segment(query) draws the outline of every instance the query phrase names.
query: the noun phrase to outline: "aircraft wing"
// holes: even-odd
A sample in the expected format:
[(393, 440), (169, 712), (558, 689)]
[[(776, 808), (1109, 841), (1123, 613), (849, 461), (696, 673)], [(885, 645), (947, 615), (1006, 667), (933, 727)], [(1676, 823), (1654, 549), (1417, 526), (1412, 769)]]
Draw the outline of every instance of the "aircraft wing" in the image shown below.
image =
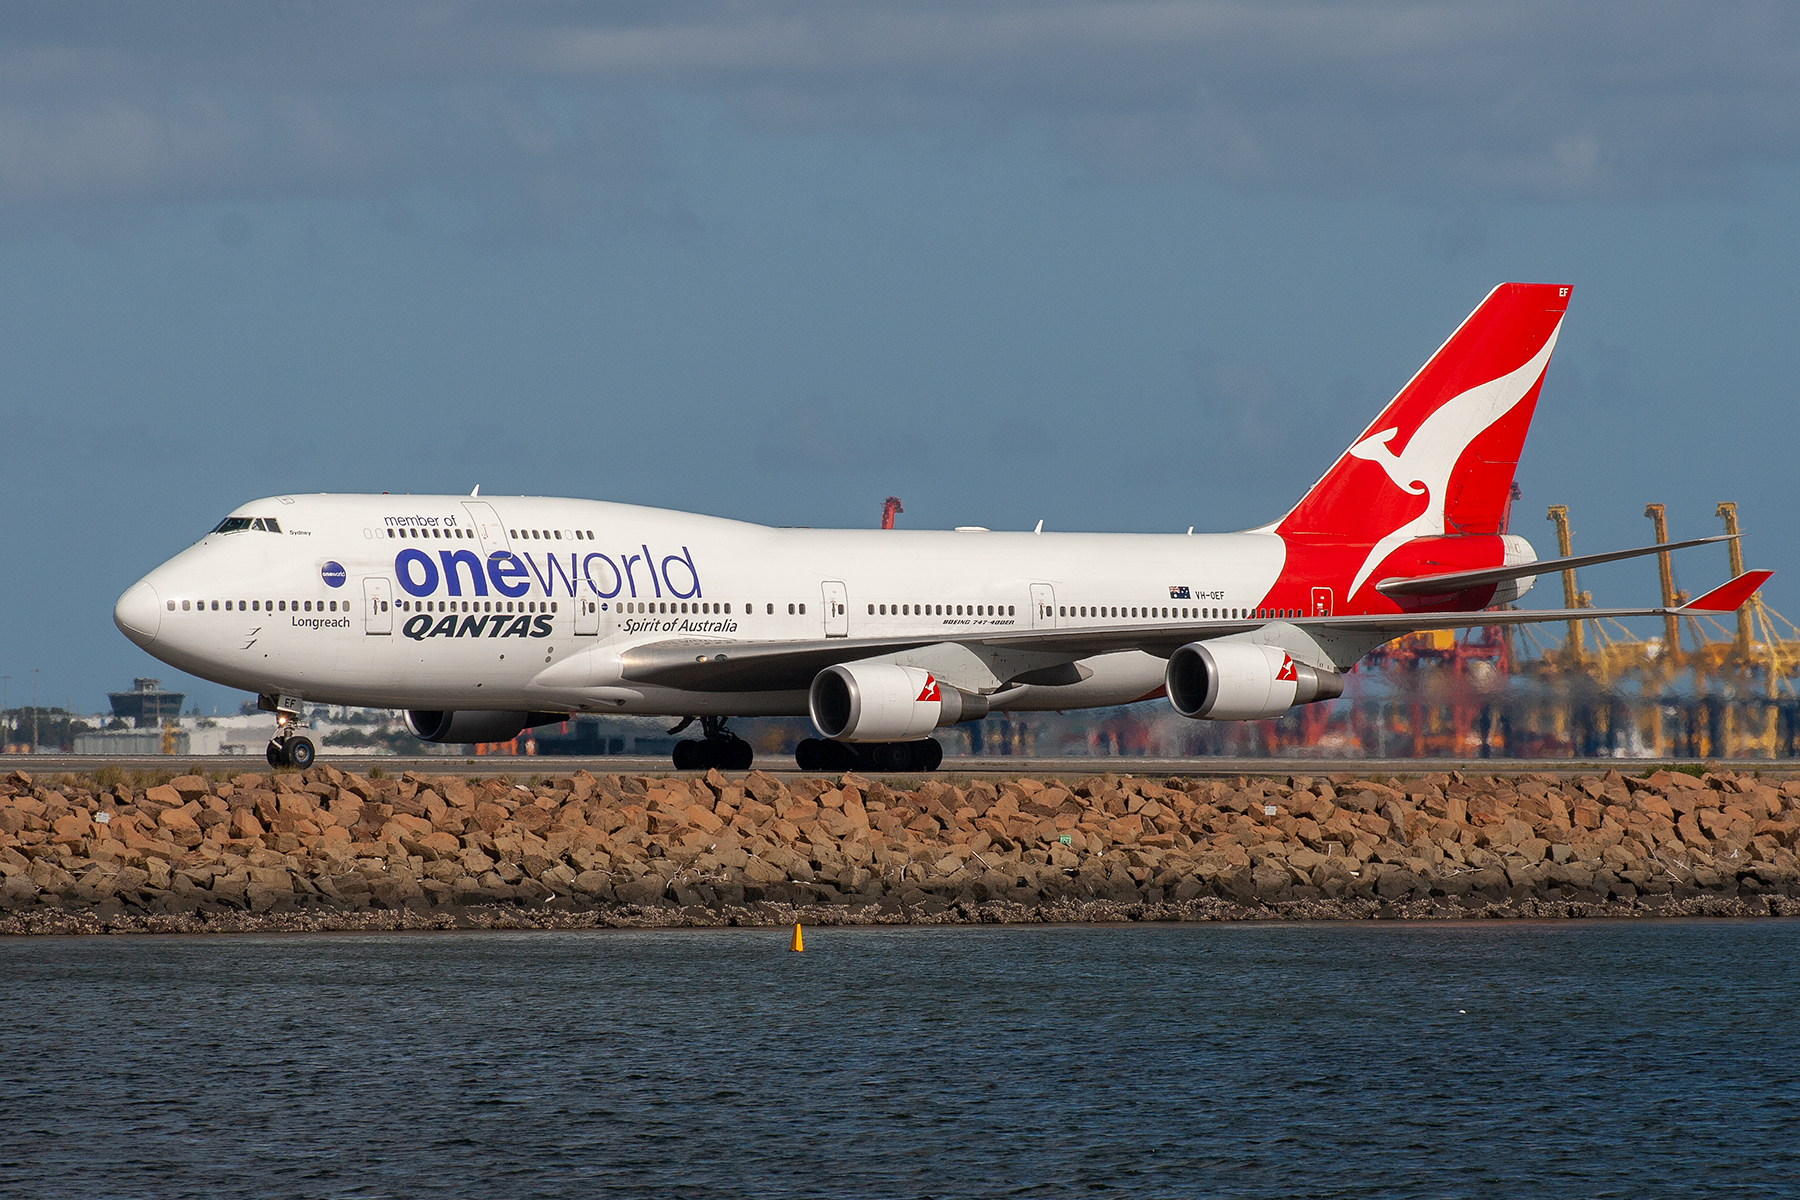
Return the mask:
[(932, 634), (905, 638), (844, 638), (754, 642), (683, 639), (637, 645), (623, 652), (623, 676), (631, 682), (706, 691), (803, 690), (820, 670), (838, 663), (857, 661), (945, 643), (997, 649), (1043, 652), (1077, 658), (1136, 649), (1164, 658), (1186, 643), (1225, 637), (1284, 622), (1301, 629), (1398, 635), (1428, 630), (1594, 619), (1735, 612), (1773, 573), (1750, 570), (1682, 607), (1596, 608), (1353, 615), (1291, 618), (1284, 621), (1246, 619), (1143, 623), (1120, 627)]

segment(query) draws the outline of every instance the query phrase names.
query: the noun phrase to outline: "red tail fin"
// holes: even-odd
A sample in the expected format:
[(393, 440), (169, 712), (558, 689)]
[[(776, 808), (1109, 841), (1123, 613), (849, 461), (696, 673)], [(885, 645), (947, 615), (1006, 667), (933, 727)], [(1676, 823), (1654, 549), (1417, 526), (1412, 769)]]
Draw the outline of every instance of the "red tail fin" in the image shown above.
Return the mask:
[(1567, 286), (1508, 283), (1495, 288), (1276, 528), (1281, 535), (1371, 547), (1345, 595), (1354, 595), (1387, 553), (1411, 538), (1447, 534), (1494, 534), (1501, 531), (1511, 482), (1571, 289)]

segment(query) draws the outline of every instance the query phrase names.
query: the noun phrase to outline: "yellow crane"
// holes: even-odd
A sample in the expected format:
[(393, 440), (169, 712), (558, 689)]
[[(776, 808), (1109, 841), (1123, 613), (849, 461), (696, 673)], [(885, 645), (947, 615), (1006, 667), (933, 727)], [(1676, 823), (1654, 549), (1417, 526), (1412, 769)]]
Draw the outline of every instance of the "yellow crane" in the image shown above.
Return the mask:
[[(1546, 516), (1556, 527), (1559, 559), (1572, 557), (1571, 534), (1566, 505), (1550, 505)], [(1586, 660), (1582, 621), (1570, 620), (1567, 624), (1567, 638), (1563, 654), (1571, 667), (1580, 667)], [(1565, 609), (1572, 609), (1585, 606), (1577, 589), (1575, 571), (1571, 568), (1561, 571)]]

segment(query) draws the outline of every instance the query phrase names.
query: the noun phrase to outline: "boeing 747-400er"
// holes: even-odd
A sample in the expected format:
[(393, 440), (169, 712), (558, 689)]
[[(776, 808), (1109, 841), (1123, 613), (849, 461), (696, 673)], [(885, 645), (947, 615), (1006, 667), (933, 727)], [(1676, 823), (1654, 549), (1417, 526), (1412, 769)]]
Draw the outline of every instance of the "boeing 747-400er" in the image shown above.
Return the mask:
[[(414, 734), (438, 743), (498, 742), (577, 713), (659, 714), (701, 723), (704, 737), (677, 744), (676, 768), (748, 768), (752, 749), (726, 728), (732, 716), (809, 716), (818, 734), (797, 747), (802, 769), (935, 769), (943, 756), (932, 730), (992, 713), (1115, 706), (1164, 696), (1186, 718), (1254, 721), (1342, 694), (1344, 672), (1369, 650), (1408, 631), (1664, 613), (1664, 609), (1505, 610), (1543, 573), (1721, 540), (1712, 538), (1545, 561), (1505, 526), (1513, 475), (1571, 292), (1566, 286), (1509, 283), (1496, 287), (1286, 516), (1248, 531), (1197, 536), (1081, 533), (788, 529), (609, 502), (525, 497), (294, 495), (251, 501), (123, 594), (114, 621), (134, 643), (180, 670), (258, 694), (277, 722), (270, 763), (308, 766), (316, 750), (300, 724), (303, 701), (402, 709)], [(1725, 612), (1741, 606), (1770, 573), (1741, 574), (1678, 611)]]

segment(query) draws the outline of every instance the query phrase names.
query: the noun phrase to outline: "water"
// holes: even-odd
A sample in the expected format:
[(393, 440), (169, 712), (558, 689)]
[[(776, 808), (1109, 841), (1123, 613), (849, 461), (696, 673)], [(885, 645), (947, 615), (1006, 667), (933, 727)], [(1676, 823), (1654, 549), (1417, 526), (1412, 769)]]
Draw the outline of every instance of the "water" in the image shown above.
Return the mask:
[(786, 930), (5, 940), (0, 943), (0, 1194), (24, 1196), (1060, 1196), (1064, 1195), (1791, 1196), (1800, 1190), (1800, 1070), (1795, 1063), (1800, 921), (876, 929), (810, 931), (805, 954), (788, 954)]

